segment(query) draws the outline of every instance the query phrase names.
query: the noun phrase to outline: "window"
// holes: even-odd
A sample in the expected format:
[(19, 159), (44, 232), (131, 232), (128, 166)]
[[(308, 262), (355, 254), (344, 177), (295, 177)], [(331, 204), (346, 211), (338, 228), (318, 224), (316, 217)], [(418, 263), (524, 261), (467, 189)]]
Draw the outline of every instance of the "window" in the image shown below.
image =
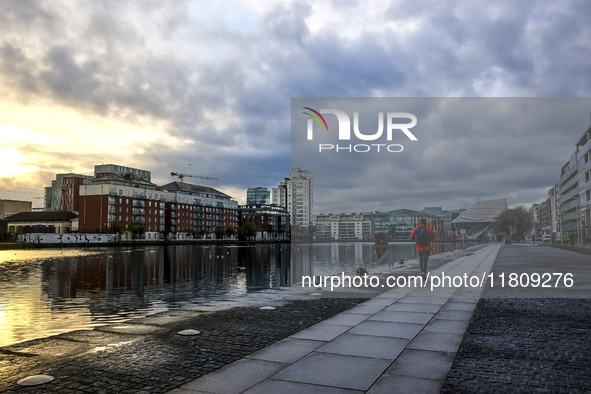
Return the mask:
[(119, 189), (119, 194), (120, 196), (124, 193), (122, 193), (122, 189)]

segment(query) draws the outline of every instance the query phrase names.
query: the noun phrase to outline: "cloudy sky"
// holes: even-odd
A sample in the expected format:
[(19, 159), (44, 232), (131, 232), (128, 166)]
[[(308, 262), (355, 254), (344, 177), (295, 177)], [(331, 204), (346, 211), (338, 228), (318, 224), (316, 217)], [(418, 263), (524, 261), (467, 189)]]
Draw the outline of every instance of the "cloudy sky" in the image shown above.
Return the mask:
[[(43, 190), (59, 172), (92, 173), (95, 164), (112, 163), (151, 170), (154, 183), (169, 183), (171, 170), (220, 178), (203, 184), (223, 190), (243, 202), (246, 187), (274, 187), (289, 174), (291, 163), (291, 137), (292, 97), (415, 97), (423, 100), (432, 97), (545, 97), (578, 98), (591, 96), (591, 27), (587, 21), (591, 6), (587, 1), (495, 2), (488, 4), (465, 1), (240, 1), (22, 1), (0, 3), (0, 198), (31, 199), (40, 207)], [(404, 141), (405, 149), (387, 169), (399, 173), (389, 183), (402, 184), (404, 192), (396, 195), (362, 171), (349, 171), (346, 179), (315, 160), (317, 212), (412, 208), (435, 205), (450, 209), (462, 208), (478, 199), (507, 197), (510, 204), (541, 201), (571, 154), (576, 141), (588, 125), (591, 108), (584, 100), (567, 101), (554, 102), (563, 112), (543, 111), (545, 122), (526, 121), (514, 130), (506, 121), (489, 135), (490, 123), (465, 134), (455, 126), (457, 111), (421, 112), (446, 117), (447, 126), (436, 132), (423, 128), (416, 145)], [(493, 122), (498, 111), (486, 112), (474, 122)], [(418, 129), (439, 122), (419, 117)], [(355, 160), (339, 158), (341, 170)], [(297, 153), (293, 164), (306, 167)], [(351, 198), (337, 198), (349, 189)], [(471, 114), (482, 111), (478, 104)], [(494, 165), (493, 155), (502, 165)]]

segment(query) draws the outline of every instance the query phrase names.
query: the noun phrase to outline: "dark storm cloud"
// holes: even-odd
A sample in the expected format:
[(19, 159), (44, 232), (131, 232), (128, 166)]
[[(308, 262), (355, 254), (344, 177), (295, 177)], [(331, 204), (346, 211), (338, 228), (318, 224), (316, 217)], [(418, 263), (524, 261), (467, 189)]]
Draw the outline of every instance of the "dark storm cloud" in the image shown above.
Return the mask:
[[(457, 98), (437, 99), (431, 98), (413, 99), (395, 98), (371, 99), (342, 99), (298, 98), (293, 100), (292, 117), (292, 158), (295, 164), (315, 173), (315, 201), (318, 212), (342, 212), (368, 210), (421, 209), (427, 206), (442, 206), (447, 209), (466, 208), (478, 200), (507, 198), (510, 204), (539, 202), (546, 198), (548, 189), (558, 180), (561, 168), (575, 150), (575, 142), (589, 124), (588, 113), (591, 109), (591, 98)], [(315, 124), (313, 141), (306, 140), (306, 123), (309, 118), (302, 113), (304, 105), (317, 109), (340, 109), (348, 114), (353, 128), (353, 112), (358, 112), (360, 120), (375, 117), (379, 111), (401, 111), (415, 114), (419, 122), (411, 131), (419, 140), (411, 141), (399, 132), (388, 142), (384, 136), (377, 141), (362, 141), (352, 136), (351, 140), (338, 140), (337, 135), (339, 128), (334, 115), (326, 113), (329, 131), (323, 131)], [(365, 154), (366, 146), (373, 143), (404, 145), (404, 151), (391, 154), (383, 149), (379, 152), (374, 148)], [(376, 121), (361, 123), (360, 130), (367, 135), (377, 130)], [(342, 147), (338, 153), (335, 148), (319, 152), (319, 143)], [(349, 152), (359, 145), (359, 152)]]
[[(349, 1), (332, 3), (335, 12), (317, 17), (321, 5), (310, 1), (283, 2), (258, 13), (237, 2), (216, 3), (147, 1), (132, 3), (116, 1), (78, 2), (20, 1), (3, 3), (0, 17), (1, 91), (24, 101), (45, 100), (86, 113), (112, 117), (133, 124), (144, 118), (166, 124), (162, 138), (151, 142), (138, 141), (143, 153), (134, 153), (133, 160), (153, 172), (155, 178), (167, 179), (169, 171), (187, 171), (189, 163), (197, 174), (216, 176), (228, 185), (240, 187), (277, 185), (290, 171), (290, 97), (439, 96), (588, 96), (591, 91), (589, 72), (590, 28), (586, 20), (591, 7), (586, 1), (520, 3), (505, 1), (487, 5), (452, 1), (398, 1), (361, 20), (357, 18), (378, 3)], [(293, 163), (316, 172), (319, 211), (328, 210), (346, 192), (348, 203), (333, 209), (350, 211), (440, 205), (451, 208), (469, 205), (477, 198), (495, 198), (510, 195), (519, 202), (538, 202), (572, 152), (574, 141), (585, 127), (589, 108), (558, 103), (546, 104), (538, 119), (507, 121), (501, 108), (464, 103), (466, 112), (475, 115), (466, 120), (452, 102), (422, 101), (413, 104), (422, 123), (417, 131), (420, 143), (404, 142), (405, 151), (387, 162), (358, 163), (345, 155), (332, 157), (329, 164), (312, 169), (315, 157), (295, 158)], [(375, 119), (362, 120), (369, 131), (376, 126)], [(324, 21), (328, 27), (312, 27), (313, 18)], [(225, 17), (235, 13), (239, 23), (225, 22)], [(575, 126), (565, 124), (564, 119), (581, 119)], [(165, 144), (169, 138), (192, 143)], [(343, 169), (347, 178), (333, 175)]]

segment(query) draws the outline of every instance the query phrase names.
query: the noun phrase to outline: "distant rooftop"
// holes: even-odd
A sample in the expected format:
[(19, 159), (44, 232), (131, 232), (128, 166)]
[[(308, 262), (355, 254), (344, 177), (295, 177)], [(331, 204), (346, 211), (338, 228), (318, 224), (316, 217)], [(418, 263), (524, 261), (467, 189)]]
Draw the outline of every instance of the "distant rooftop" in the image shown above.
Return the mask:
[(33, 212), (21, 212), (10, 216), (6, 218), (7, 221), (12, 222), (33, 222), (37, 221), (41, 222), (60, 221), (67, 221), (75, 219), (79, 216), (69, 211), (35, 211)]
[(180, 191), (185, 192), (191, 195), (195, 195), (205, 197), (212, 197), (224, 199), (231, 199), (232, 197), (222, 192), (211, 187), (193, 184), (182, 182), (171, 182), (171, 183), (161, 186), (161, 190), (168, 191)]

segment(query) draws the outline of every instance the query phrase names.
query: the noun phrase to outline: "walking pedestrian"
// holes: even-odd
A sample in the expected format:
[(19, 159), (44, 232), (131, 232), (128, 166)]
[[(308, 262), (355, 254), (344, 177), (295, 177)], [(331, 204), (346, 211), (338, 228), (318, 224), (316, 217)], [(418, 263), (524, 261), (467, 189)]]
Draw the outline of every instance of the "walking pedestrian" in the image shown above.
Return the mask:
[(419, 265), (421, 273), (423, 280), (427, 279), (426, 278), (428, 257), (430, 253), (431, 249), (431, 241), (436, 238), (437, 234), (434, 230), (427, 226), (427, 222), (426, 219), (421, 219), (418, 227), (413, 230), (410, 235), (410, 239), (415, 241), (416, 245), (416, 249), (418, 253), (419, 257)]

